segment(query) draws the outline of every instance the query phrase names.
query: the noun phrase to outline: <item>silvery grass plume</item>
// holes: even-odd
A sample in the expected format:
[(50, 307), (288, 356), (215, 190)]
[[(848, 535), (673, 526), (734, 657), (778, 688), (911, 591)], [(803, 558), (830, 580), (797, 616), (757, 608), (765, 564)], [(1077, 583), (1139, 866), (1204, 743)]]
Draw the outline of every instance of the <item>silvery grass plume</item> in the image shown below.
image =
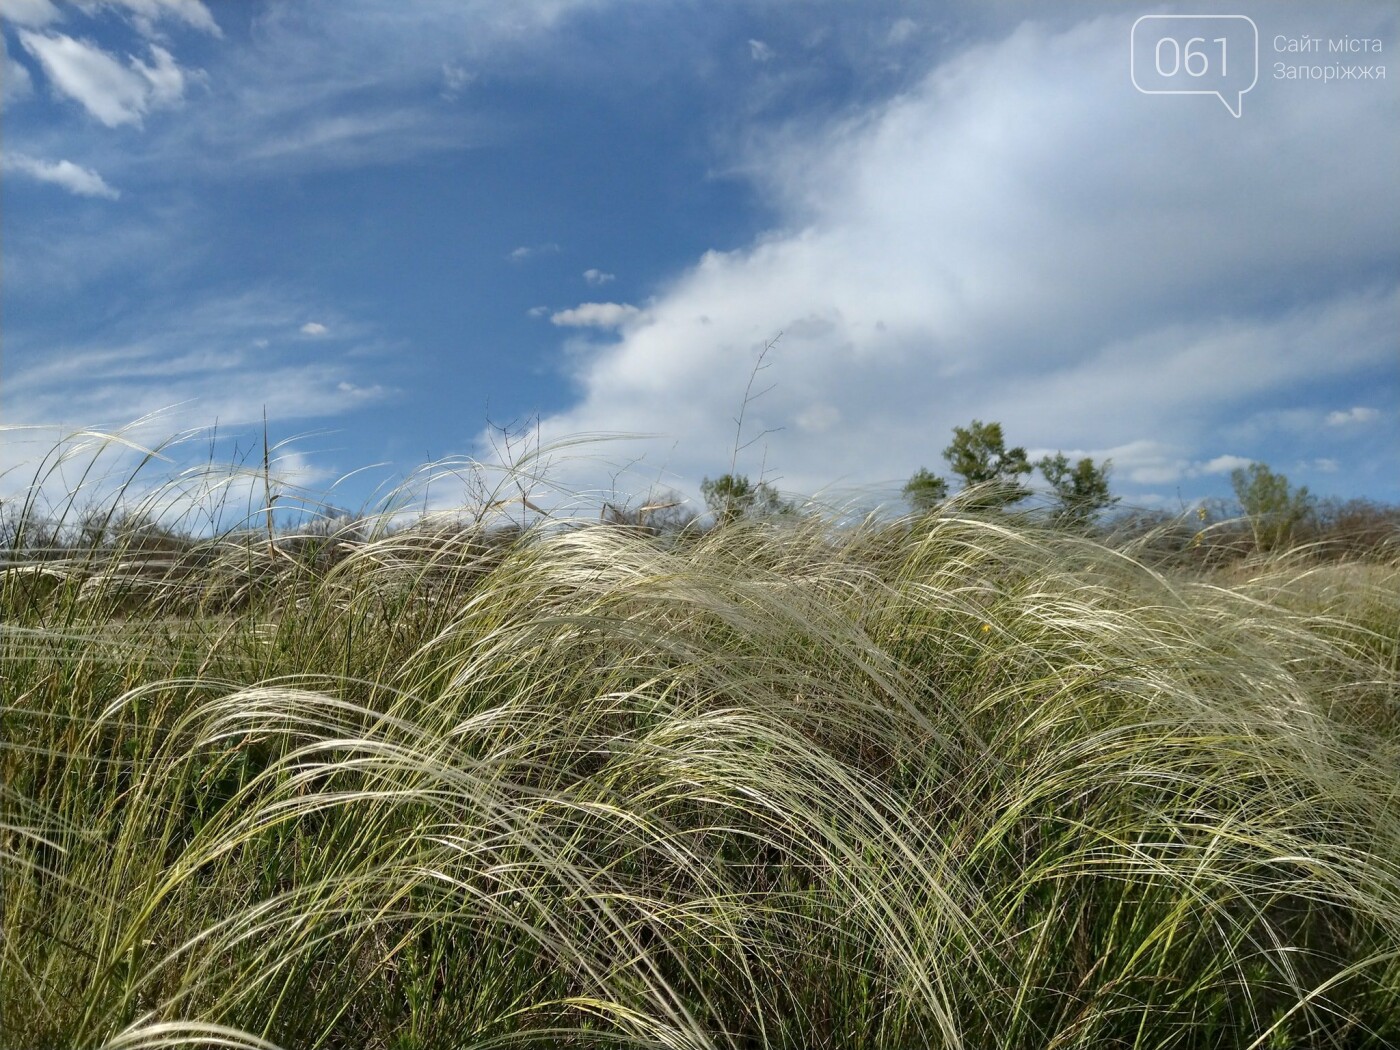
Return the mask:
[(116, 585), (136, 540), (69, 545), (58, 583), (34, 583), (36, 558), (15, 544), (0, 588), (0, 879), (0, 1043), (8, 1047), (823, 1047), (1380, 1047), (1400, 1041), (1400, 804), (1395, 783), (1399, 602), (1395, 564), (1318, 564), (1284, 551), (1225, 572), (1160, 571), (1121, 547), (1006, 516), (979, 516), (954, 501), (921, 518), (842, 525), (803, 513), (662, 537), (628, 526), (561, 527), (545, 518), (504, 530), (490, 513), (412, 526), (349, 522), (301, 536), (242, 530), (190, 538), (141, 589)]

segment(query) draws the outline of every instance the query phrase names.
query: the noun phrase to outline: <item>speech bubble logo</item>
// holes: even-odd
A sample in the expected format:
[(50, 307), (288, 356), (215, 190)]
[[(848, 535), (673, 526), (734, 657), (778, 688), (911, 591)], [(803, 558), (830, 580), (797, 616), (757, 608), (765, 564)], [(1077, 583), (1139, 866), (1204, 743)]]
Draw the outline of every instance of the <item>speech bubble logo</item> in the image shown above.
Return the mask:
[(1242, 96), (1254, 88), (1258, 78), (1258, 28), (1251, 18), (1240, 15), (1148, 15), (1138, 18), (1132, 26), (1130, 44), (1130, 73), (1134, 87), (1143, 94), (1215, 94), (1236, 119), (1242, 115)]

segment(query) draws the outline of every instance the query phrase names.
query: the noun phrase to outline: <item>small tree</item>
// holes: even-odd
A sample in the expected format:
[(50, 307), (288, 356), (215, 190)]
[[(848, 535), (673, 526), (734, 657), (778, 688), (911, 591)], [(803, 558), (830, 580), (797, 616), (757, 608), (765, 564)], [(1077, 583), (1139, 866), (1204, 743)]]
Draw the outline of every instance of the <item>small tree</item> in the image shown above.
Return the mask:
[(1099, 468), (1090, 457), (1082, 458), (1071, 468), (1068, 458), (1060, 451), (1053, 457), (1047, 456), (1038, 461), (1037, 465), (1051, 486), (1057, 501), (1054, 514), (1057, 521), (1075, 527), (1088, 525), (1098, 512), (1118, 502), (1118, 498), (1110, 495), (1108, 476), (1111, 464), (1107, 461)]
[(791, 504), (783, 500), (776, 489), (767, 482), (752, 483), (747, 476), (729, 473), (713, 480), (707, 477), (702, 481), (701, 490), (708, 509), (713, 513), (717, 525), (724, 525), (745, 516), (760, 516), (790, 512), (793, 508)]
[(902, 495), (915, 512), (923, 513), (932, 509), (948, 496), (948, 486), (946, 480), (921, 467), (910, 479), (903, 488)]
[(1292, 489), (1286, 476), (1273, 472), (1265, 463), (1252, 463), (1249, 467), (1232, 470), (1231, 479), (1235, 494), (1252, 529), (1256, 546), (1262, 550), (1272, 549), (1289, 540), (1294, 527), (1308, 517), (1313, 507), (1313, 500), (1305, 486)]
[(954, 427), (954, 440), (943, 452), (953, 473), (961, 477), (968, 488), (980, 486), (981, 490), (970, 505), (977, 509), (1002, 509), (1025, 498), (1031, 492), (1018, 478), (1033, 471), (1023, 447), (1006, 449), (1001, 425), (997, 423), (985, 424), (975, 420), (967, 427)]

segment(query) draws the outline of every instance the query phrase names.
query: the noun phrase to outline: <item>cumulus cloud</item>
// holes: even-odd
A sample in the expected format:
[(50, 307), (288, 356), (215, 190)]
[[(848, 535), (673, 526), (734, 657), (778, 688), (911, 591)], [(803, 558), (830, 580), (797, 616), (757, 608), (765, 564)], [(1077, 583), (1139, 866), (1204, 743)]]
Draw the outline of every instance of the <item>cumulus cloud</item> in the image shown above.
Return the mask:
[(1378, 418), (1380, 414), (1376, 409), (1362, 406), (1357, 406), (1347, 410), (1331, 411), (1326, 418), (1327, 424), (1331, 426), (1343, 426), (1351, 424), (1359, 424), (1371, 422)]
[(182, 99), (187, 78), (168, 50), (154, 44), (149, 45), (152, 64), (131, 55), (127, 66), (93, 43), (60, 34), (20, 30), (19, 37), (22, 45), (40, 64), (56, 91), (76, 101), (96, 119), (108, 127), (130, 124), (139, 125), (151, 109), (176, 105)]
[(13, 154), (0, 157), (0, 163), (5, 171), (20, 174), (39, 181), (55, 185), (79, 196), (98, 197), (115, 200), (120, 196), (119, 192), (104, 181), (97, 172), (65, 160), (54, 162), (46, 161), (23, 154)]
[(616, 328), (640, 316), (641, 312), (638, 308), (629, 304), (621, 304), (609, 302), (587, 302), (576, 307), (554, 313), (551, 317), (551, 322), (556, 326), (577, 327)]
[(588, 284), (598, 286), (615, 280), (615, 274), (601, 271), (595, 268), (591, 268), (583, 272), (583, 277)]
[[(659, 290), (646, 307), (647, 325), (624, 325), (615, 344), (593, 349), (576, 371), (582, 394), (575, 406), (541, 422), (545, 440), (597, 431), (666, 434), (657, 451), (687, 484), (713, 470), (713, 456), (733, 444), (733, 419), (763, 344), (782, 331), (765, 379), (772, 387), (745, 415), (768, 457), (795, 491), (815, 492), (837, 478), (904, 477), (921, 463), (936, 467), (952, 427), (974, 418), (1001, 420), (1016, 445), (1113, 449), (1120, 477), (1145, 484), (1179, 479), (1211, 461), (1222, 429), (1320, 381), (1352, 382), (1393, 369), (1395, 331), (1400, 330), (1400, 290), (1393, 282), (1400, 197), (1384, 172), (1400, 167), (1400, 140), (1368, 131), (1395, 119), (1386, 91), (1256, 91), (1247, 123), (1191, 103), (1217, 100), (1137, 94), (1122, 67), (1131, 18), (1105, 15), (1062, 30), (1027, 22), (1002, 39), (967, 48), (879, 107), (821, 125), (804, 121), (754, 138), (747, 174), (766, 195), (779, 220), (746, 248), (708, 252)], [(621, 307), (601, 305), (556, 314), (556, 323), (617, 322)], [(841, 427), (820, 431), (813, 404), (839, 411)], [(647, 445), (612, 445), (619, 459), (645, 453)], [(1356, 282), (1358, 267), (1376, 274), (1375, 282)], [(1314, 189), (1325, 170), (1329, 193)]]
[(329, 331), (325, 325), (318, 322), (307, 322), (300, 327), (300, 331), (304, 334), (311, 336), (317, 336), (324, 335)]

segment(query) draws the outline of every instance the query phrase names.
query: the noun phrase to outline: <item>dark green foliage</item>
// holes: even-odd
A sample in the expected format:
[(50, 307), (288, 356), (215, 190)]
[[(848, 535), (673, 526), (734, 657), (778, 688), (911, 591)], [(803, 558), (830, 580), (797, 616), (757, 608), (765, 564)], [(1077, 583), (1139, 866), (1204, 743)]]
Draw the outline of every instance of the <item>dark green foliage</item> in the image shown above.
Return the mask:
[(1047, 456), (1038, 461), (1037, 465), (1051, 486), (1056, 498), (1055, 518), (1061, 523), (1074, 526), (1083, 526), (1091, 522), (1097, 513), (1117, 503), (1119, 499), (1110, 495), (1108, 477), (1110, 465), (1107, 461), (1099, 468), (1090, 457), (1082, 458), (1071, 468), (1068, 458), (1061, 452), (1052, 457)]
[(783, 499), (775, 488), (767, 482), (752, 483), (746, 475), (727, 473), (716, 479), (704, 478), (701, 487), (702, 495), (717, 524), (723, 525), (745, 517), (774, 515), (793, 511), (792, 505)]
[(922, 466), (910, 479), (902, 491), (903, 496), (914, 511), (922, 513), (930, 510), (948, 497), (948, 487), (946, 479), (933, 474)]
[[(953, 474), (962, 479), (966, 494), (963, 498), (964, 505), (973, 510), (1000, 510), (1019, 502), (1031, 493), (1019, 479), (1033, 470), (1023, 447), (1007, 449), (1000, 423), (983, 424), (975, 419), (968, 427), (954, 427), (954, 441), (942, 452)], [(917, 511), (927, 510), (946, 497), (947, 485), (945, 480), (921, 467), (905, 487), (904, 494)]]
[(975, 420), (967, 427), (954, 427), (954, 439), (943, 453), (953, 473), (962, 478), (968, 487), (985, 486), (985, 493), (977, 498), (978, 505), (991, 509), (1006, 507), (1026, 497), (1030, 490), (1017, 479), (1032, 472), (1024, 447), (1006, 449), (1001, 423), (984, 424)]

